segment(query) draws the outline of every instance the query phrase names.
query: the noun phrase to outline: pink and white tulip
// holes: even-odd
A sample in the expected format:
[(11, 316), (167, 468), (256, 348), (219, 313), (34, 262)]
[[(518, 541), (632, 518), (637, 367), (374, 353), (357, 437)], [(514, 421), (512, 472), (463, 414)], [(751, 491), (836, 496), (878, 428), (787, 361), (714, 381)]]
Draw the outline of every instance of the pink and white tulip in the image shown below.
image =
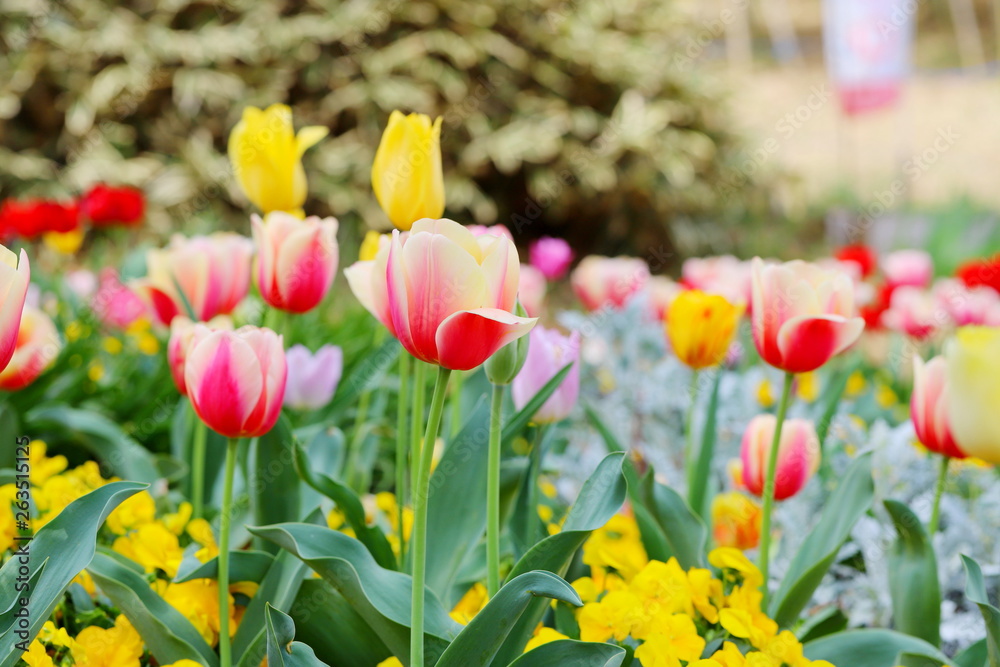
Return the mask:
[(17, 347), (21, 320), (30, 281), (30, 266), (27, 255), (22, 248), (19, 256), (0, 244), (0, 370), (6, 368), (13, 356)]
[(882, 259), (882, 271), (888, 284), (893, 287), (907, 286), (918, 287), (925, 287), (929, 286), (933, 277), (933, 261), (928, 252), (920, 250), (909, 249), (892, 252)]
[(262, 220), (257, 214), (252, 216), (253, 237), (258, 251), (255, 281), (264, 301), (273, 308), (294, 313), (308, 312), (317, 306), (328, 293), (336, 273), (339, 259), (339, 247), (337, 241), (338, 221), (331, 217), (323, 219), (313, 215), (302, 220), (286, 212), (273, 211)]
[[(173, 380), (180, 394), (186, 396), (188, 392), (185, 381), (185, 371), (186, 361), (197, 323), (182, 314), (172, 320), (170, 327), (170, 334), (167, 346), (167, 358)], [(232, 320), (227, 316), (218, 316), (206, 324), (209, 328), (215, 330), (233, 330)]]
[(297, 410), (314, 410), (323, 407), (329, 403), (335, 393), (343, 372), (343, 353), (340, 347), (332, 345), (324, 345), (314, 354), (303, 345), (295, 345), (286, 351), (286, 359), (288, 367), (288, 378), (284, 400), (284, 406)]
[(573, 365), (560, 385), (532, 418), (535, 423), (553, 423), (568, 417), (578, 400), (580, 385), (580, 333), (574, 330), (568, 337), (557, 330), (538, 326), (530, 333), (527, 357), (521, 370), (512, 382), (512, 396), (515, 407), (520, 410), (568, 363), (573, 361)]
[(518, 298), (530, 317), (539, 317), (544, 309), (544, 305), (548, 284), (546, 279), (542, 272), (532, 265), (522, 264), (520, 268)]
[(197, 323), (188, 349), (184, 378), (193, 409), (209, 428), (226, 437), (233, 438), (261, 436), (271, 430), (280, 415), (287, 378), (287, 370), (282, 337), (269, 329), (245, 326), (235, 331), (214, 330)]
[(857, 341), (864, 328), (864, 319), (857, 316), (854, 304), (854, 288), (849, 276), (839, 271), (826, 271), (815, 265), (797, 260), (781, 264), (767, 265), (759, 258), (754, 258), (752, 265), (752, 327), (755, 346), (765, 362), (787, 372), (798, 373), (816, 370)]
[(0, 374), (0, 390), (15, 391), (29, 386), (53, 363), (60, 353), (62, 346), (57, 329), (49, 316), (42, 311), (32, 306), (25, 306), (22, 316), (15, 350), (8, 365)]
[(650, 278), (648, 266), (644, 260), (631, 257), (617, 257), (613, 258), (591, 255), (583, 259), (571, 274), (571, 284), (574, 291), (585, 307), (591, 311), (607, 307), (621, 308), (638, 292), (646, 285)]
[(889, 307), (881, 316), (882, 324), (889, 329), (919, 340), (925, 339), (951, 324), (951, 318), (947, 309), (929, 292), (922, 288), (910, 286), (902, 286), (893, 290), (890, 298)]
[[(798, 493), (818, 470), (820, 459), (819, 440), (812, 422), (801, 419), (786, 419), (782, 427), (775, 478), (775, 500), (784, 500)], [(758, 496), (763, 494), (769, 458), (777, 420), (774, 415), (764, 414), (753, 418), (744, 433), (741, 445), (742, 475), (743, 483), (750, 492)]]
[(686, 286), (710, 294), (716, 294), (724, 297), (733, 305), (747, 305), (751, 297), (751, 263), (731, 255), (723, 255), (703, 258), (695, 257), (686, 259), (682, 265), (681, 282)]
[(90, 306), (98, 318), (105, 326), (121, 330), (127, 329), (130, 325), (140, 318), (148, 316), (150, 312), (148, 305), (137, 293), (120, 281), (118, 272), (114, 268), (106, 267), (100, 271), (99, 286), (90, 301)]
[(664, 276), (652, 276), (648, 283), (648, 296), (651, 313), (656, 321), (663, 321), (669, 317), (669, 309), (675, 298), (685, 291), (684, 286)]
[(926, 363), (918, 355), (913, 358), (914, 384), (911, 400), (911, 417), (918, 440), (930, 450), (951, 458), (965, 458), (966, 454), (958, 446), (952, 434), (948, 413), (948, 395), (947, 362), (943, 356), (936, 356)]
[(529, 255), (530, 263), (540, 271), (549, 280), (555, 281), (564, 277), (569, 269), (574, 257), (573, 250), (564, 239), (545, 236), (532, 242), (529, 248)]
[(356, 297), (401, 343), (406, 350), (420, 360), (454, 370), (469, 370), (480, 365), (501, 347), (528, 333), (537, 320), (513, 315), (519, 284), (519, 259), (513, 243), (503, 235), (486, 234), (477, 237), (466, 228), (451, 220), (425, 218), (414, 223), (408, 235), (394, 231), (391, 244), (381, 247), (374, 261), (355, 263), (344, 272)]
[(958, 279), (943, 279), (935, 283), (932, 292), (937, 303), (948, 315), (957, 327), (974, 325), (1000, 326), (1000, 293), (990, 287), (984, 285), (969, 287)]

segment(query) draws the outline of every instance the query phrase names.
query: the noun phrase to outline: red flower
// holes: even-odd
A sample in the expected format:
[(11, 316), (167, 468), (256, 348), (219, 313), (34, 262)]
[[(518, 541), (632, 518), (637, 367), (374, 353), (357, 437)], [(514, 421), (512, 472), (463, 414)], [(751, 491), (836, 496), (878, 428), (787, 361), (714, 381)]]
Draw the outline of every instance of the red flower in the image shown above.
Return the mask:
[(848, 262), (855, 262), (860, 268), (862, 278), (866, 278), (872, 274), (877, 266), (878, 258), (875, 252), (868, 246), (861, 244), (855, 244), (842, 247), (837, 252), (835, 256), (837, 260)]
[(1000, 293), (1000, 253), (991, 259), (977, 259), (966, 262), (957, 268), (956, 275), (967, 287), (988, 286)]
[(139, 222), (143, 218), (145, 206), (144, 198), (141, 191), (130, 187), (113, 187), (103, 184), (97, 184), (86, 193), (81, 202), (81, 212), (96, 227), (104, 227), (116, 225), (131, 225)]
[(889, 308), (893, 291), (896, 288), (886, 282), (877, 288), (877, 292), (874, 298), (868, 303), (859, 307), (859, 314), (864, 318), (866, 330), (880, 330), (885, 328), (882, 322), (882, 314)]
[(76, 202), (63, 203), (49, 200), (27, 200), (19, 201), (8, 198), (0, 209), (0, 237), (7, 238), (16, 236), (27, 239), (36, 238), (47, 232), (55, 232), (64, 233), (76, 230), (80, 225), (79, 209)]

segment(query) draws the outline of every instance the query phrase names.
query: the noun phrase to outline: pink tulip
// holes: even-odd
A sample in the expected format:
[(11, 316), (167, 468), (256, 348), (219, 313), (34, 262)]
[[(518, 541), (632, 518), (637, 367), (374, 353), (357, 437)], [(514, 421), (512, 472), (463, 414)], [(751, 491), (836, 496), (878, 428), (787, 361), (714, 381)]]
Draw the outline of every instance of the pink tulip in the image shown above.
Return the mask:
[(856, 315), (852, 282), (846, 274), (836, 271), (824, 271), (815, 265), (797, 260), (783, 264), (767, 265), (759, 258), (754, 258), (752, 265), (752, 326), (755, 345), (763, 360), (774, 367), (793, 373), (814, 371), (858, 340), (864, 328), (864, 320)]
[(684, 286), (664, 276), (652, 276), (648, 283), (648, 289), (650, 309), (653, 316), (657, 321), (664, 321), (669, 315), (669, 309), (675, 298), (685, 290)]
[(26, 387), (31, 384), (55, 361), (61, 350), (61, 342), (56, 328), (50, 317), (36, 307), (26, 306), (22, 316), (15, 351), (8, 365), (0, 374), (0, 390), (15, 391)]
[(951, 320), (947, 310), (928, 292), (921, 288), (910, 286), (901, 286), (892, 291), (889, 307), (882, 315), (880, 320), (885, 327), (920, 340), (928, 338), (940, 329), (950, 324)]
[[(775, 480), (775, 500), (784, 500), (798, 493), (818, 470), (820, 459), (820, 450), (818, 437), (811, 421), (800, 419), (786, 419), (783, 425), (779, 446)], [(774, 415), (764, 414), (753, 417), (744, 433), (741, 445), (742, 477), (747, 490), (760, 497), (763, 493), (769, 458), (777, 420)]]
[(952, 458), (965, 458), (966, 454), (958, 447), (952, 435), (947, 408), (948, 397), (947, 362), (943, 356), (938, 356), (925, 363), (918, 355), (913, 358), (914, 384), (911, 400), (911, 417), (917, 438), (924, 446), (933, 451)]
[(882, 271), (888, 284), (893, 287), (905, 286), (926, 287), (930, 285), (933, 275), (933, 261), (929, 254), (923, 250), (897, 250), (884, 257), (882, 264)]
[(574, 362), (572, 367), (560, 385), (532, 418), (536, 423), (552, 423), (567, 418), (577, 402), (580, 388), (580, 334), (576, 330), (566, 337), (557, 330), (536, 326), (530, 334), (527, 357), (523, 367), (512, 383), (512, 396), (515, 407), (520, 411), (567, 363)]
[[(173, 380), (180, 394), (186, 396), (188, 392), (185, 382), (185, 369), (186, 361), (197, 324), (184, 315), (179, 315), (172, 320), (170, 327), (170, 335), (167, 347), (167, 357)], [(212, 330), (233, 330), (232, 320), (226, 316), (218, 316), (206, 324)]]
[(624, 257), (613, 258), (591, 255), (583, 259), (571, 274), (571, 284), (575, 293), (587, 309), (592, 311), (607, 307), (621, 308), (639, 291), (645, 286), (650, 277), (649, 269), (644, 260), (638, 258)]
[(344, 271), (357, 298), (415, 358), (454, 370), (469, 370), (480, 365), (500, 348), (529, 332), (537, 320), (513, 315), (519, 283), (519, 263), (516, 249), (511, 241), (503, 235), (484, 234), (478, 238), (466, 228), (448, 219), (424, 219), (415, 222), (407, 235), (394, 230), (391, 245), (381, 247), (374, 261), (356, 263)]
[(253, 241), (234, 233), (220, 232), (207, 236), (186, 237), (175, 236), (166, 248), (147, 252), (147, 277), (135, 282), (136, 291), (146, 300), (159, 323), (167, 327), (176, 315), (188, 314), (181, 293), (186, 299), (198, 321), (207, 321), (218, 315), (231, 313), (248, 293), (253, 249)]
[(280, 415), (287, 377), (287, 369), (283, 346), (282, 337), (269, 329), (245, 326), (235, 331), (213, 330), (204, 325), (197, 324), (189, 346), (185, 369), (185, 382), (193, 408), (205, 424), (223, 436), (232, 438), (261, 436), (271, 430)]
[(284, 400), (284, 406), (297, 410), (312, 410), (321, 408), (328, 404), (335, 393), (341, 377), (343, 368), (343, 354), (340, 347), (332, 345), (324, 345), (314, 355), (304, 345), (295, 345), (285, 352), (288, 368), (288, 380)]
[(64, 278), (64, 284), (76, 297), (84, 301), (89, 300), (96, 292), (99, 285), (97, 276), (94, 272), (87, 269), (77, 269), (66, 274)]
[(543, 311), (547, 288), (547, 280), (541, 271), (532, 265), (522, 264), (520, 268), (518, 298), (530, 317), (538, 317)]
[(944, 279), (935, 283), (932, 292), (936, 303), (946, 312), (957, 327), (973, 325), (1000, 326), (1000, 293), (988, 286), (967, 287), (962, 281), (955, 279)]
[(535, 267), (549, 280), (558, 280), (565, 276), (574, 258), (574, 254), (569, 244), (564, 239), (544, 236), (531, 243), (529, 251), (530, 262)]
[(482, 225), (469, 225), (465, 227), (477, 238), (487, 235), (496, 236), (501, 236), (513, 242), (513, 235), (505, 225), (501, 224), (495, 224), (490, 226)]
[(91, 309), (95, 312), (98, 319), (106, 326), (122, 330), (126, 329), (135, 321), (149, 314), (149, 308), (140, 296), (134, 291), (120, 282), (118, 272), (109, 266), (101, 270), (99, 287), (90, 302)]
[(716, 294), (722, 296), (735, 305), (746, 305), (751, 299), (751, 268), (750, 263), (730, 255), (703, 258), (693, 257), (683, 261), (681, 281), (685, 286), (710, 294)]
[(30, 280), (30, 266), (26, 252), (22, 249), (19, 257), (0, 244), (0, 370), (6, 368), (13, 356), (17, 347), (21, 320)]
[(301, 220), (286, 212), (276, 211), (267, 214), (263, 222), (257, 214), (252, 216), (253, 235), (258, 251), (255, 281), (265, 302), (274, 308), (294, 313), (304, 313), (316, 307), (328, 293), (337, 270), (339, 248), (337, 240), (338, 221), (331, 217), (323, 219), (313, 216)]

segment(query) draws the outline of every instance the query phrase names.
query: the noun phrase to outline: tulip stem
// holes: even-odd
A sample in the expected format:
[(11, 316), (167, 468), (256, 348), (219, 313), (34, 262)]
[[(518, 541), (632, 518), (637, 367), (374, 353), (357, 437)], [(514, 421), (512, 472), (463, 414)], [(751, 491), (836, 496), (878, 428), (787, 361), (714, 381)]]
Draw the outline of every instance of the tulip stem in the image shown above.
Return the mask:
[(230, 525), (232, 509), (232, 494), (238, 443), (237, 438), (230, 438), (227, 444), (223, 498), (220, 519), (220, 531), (218, 565), (219, 617), (219, 641), (220, 667), (231, 667), (229, 624), (229, 559)]
[(207, 427), (204, 422), (196, 418), (191, 458), (192, 490), (192, 517), (196, 519), (203, 518), (204, 512), (204, 493), (205, 465), (207, 434)]
[[(695, 440), (694, 433), (695, 409), (697, 401), (697, 396), (699, 373), (698, 369), (692, 369), (689, 391), (689, 402), (685, 419), (686, 433), (686, 439), (684, 457), (684, 465), (689, 496), (694, 484), (695, 468)], [(701, 514), (701, 508), (692, 508), (696, 513)]]
[(782, 394), (778, 409), (774, 433), (768, 457), (767, 472), (763, 492), (763, 511), (759, 560), (759, 568), (763, 577), (762, 589), (763, 597), (762, 608), (766, 609), (768, 599), (769, 565), (769, 559), (771, 543), (771, 522), (775, 496), (777, 462), (781, 439), (781, 434), (791, 395), (791, 390), (794, 379), (794, 374), (786, 371)]
[(426, 394), (426, 375), (427, 365), (415, 357), (413, 362), (414, 368), (412, 390), (412, 417), (410, 425), (410, 461), (411, 479), (410, 490), (411, 494), (416, 494), (419, 472), (419, 465), (421, 449), (421, 429), (424, 424), (424, 409)]
[(928, 528), (929, 535), (932, 539), (938, 530), (940, 515), (940, 505), (946, 483), (948, 470), (951, 458), (942, 455), (938, 478), (936, 486), (932, 512)]
[(493, 389), (491, 407), (488, 456), (487, 503), (487, 587), (489, 598), (493, 598), (500, 589), (500, 498), (501, 432), (502, 424), (503, 386), (494, 384)]
[(464, 373), (457, 372), (452, 383), (450, 405), (450, 422), (449, 433), (452, 438), (458, 434), (462, 424), (461, 401), (461, 396), (464, 377)]
[(426, 556), (427, 507), (431, 467), (433, 459), (434, 443), (437, 437), (443, 412), (446, 390), (451, 370), (440, 367), (434, 390), (418, 465), (418, 482), (413, 491), (414, 513), (413, 538), (411, 549), (413, 561), (413, 583), (411, 605), (410, 667), (424, 667), (424, 599)]
[(400, 568), (403, 568), (405, 561), (404, 510), (407, 504), (406, 484), (407, 454), (408, 435), (406, 430), (410, 399), (409, 382), (412, 364), (410, 355), (402, 350), (399, 359), (399, 392), (397, 400), (396, 468), (395, 472), (397, 519), (397, 532), (399, 548), (398, 556)]

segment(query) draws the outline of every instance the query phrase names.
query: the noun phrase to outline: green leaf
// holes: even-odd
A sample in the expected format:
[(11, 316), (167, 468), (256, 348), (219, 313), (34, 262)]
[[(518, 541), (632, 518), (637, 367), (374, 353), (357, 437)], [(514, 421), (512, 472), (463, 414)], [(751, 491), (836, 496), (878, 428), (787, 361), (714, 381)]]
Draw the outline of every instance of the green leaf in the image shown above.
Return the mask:
[[(269, 553), (260, 551), (248, 550), (230, 551), (229, 562), (229, 578), (231, 582), (250, 582), (259, 583), (264, 577), (273, 564), (275, 557)], [(199, 579), (213, 579), (217, 578), (218, 558), (214, 557), (203, 564), (195, 558), (183, 560), (173, 580), (177, 584)]]
[[(268, 432), (255, 440), (249, 464), (249, 487), (252, 500), (254, 521), (260, 526), (299, 520), (301, 516), (300, 480), (293, 464), (295, 457), (293, 450), (296, 444), (289, 420), (286, 415), (281, 415), (274, 427)], [(276, 548), (271, 543), (257, 543), (257, 549), (276, 552)]]
[(935, 646), (940, 646), (940, 630), (941, 598), (935, 552), (928, 536), (920, 520), (905, 504), (892, 500), (885, 500), (884, 504), (892, 519), (899, 536), (888, 552), (888, 573), (890, 594), (893, 602), (893, 626), (896, 630), (922, 639)]
[(684, 499), (674, 490), (657, 482), (650, 476), (646, 479), (644, 494), (645, 504), (662, 533), (670, 550), (670, 555), (676, 557), (681, 567), (685, 569), (705, 566), (708, 530), (701, 518), (689, 507)]
[(983, 616), (987, 631), (986, 644), (990, 667), (1000, 667), (1000, 611), (989, 602), (981, 569), (976, 561), (962, 554), (962, 561), (967, 573), (966, 596), (969, 600), (978, 606)]
[(988, 651), (987, 640), (984, 638), (974, 643), (958, 654), (952, 660), (953, 667), (986, 667), (988, 662)]
[(891, 630), (879, 629), (861, 629), (842, 632), (827, 636), (808, 643), (804, 645), (804, 655), (811, 660), (825, 660), (839, 667), (895, 667), (898, 654), (903, 653), (933, 659), (939, 664), (948, 664), (947, 659), (937, 648), (918, 638)]
[(267, 631), (267, 657), (269, 667), (329, 667), (326, 663), (319, 661), (312, 649), (303, 643), (294, 641), (295, 631), (295, 625), (290, 617), (268, 604), (265, 611)]
[[(296, 624), (298, 638), (314, 649), (318, 657), (338, 667), (373, 667), (392, 655), (375, 632), (354, 609), (344, 597), (326, 581), (322, 579), (309, 578), (302, 582), (298, 595), (288, 612)], [(258, 667), (249, 663), (246, 667)]]
[(781, 627), (790, 627), (798, 618), (834, 561), (839, 550), (857, 521), (871, 506), (874, 494), (874, 487), (871, 475), (871, 452), (860, 455), (846, 472), (837, 488), (830, 496), (818, 522), (810, 532), (793, 558), (785, 575), (772, 600), (770, 608), (772, 617)]
[(559, 640), (539, 646), (516, 659), (508, 667), (550, 667), (554, 665), (561, 667), (620, 667), (625, 659), (627, 653), (623, 648), (605, 643), (593, 643), (570, 640)]
[[(305, 450), (311, 469), (321, 470), (329, 477), (335, 480), (341, 478), (346, 452), (346, 437), (341, 429), (317, 424), (312, 427), (302, 428), (295, 431), (296, 442)], [(324, 495), (309, 485), (307, 480), (302, 492), (302, 506), (307, 508), (319, 506)], [(298, 472), (298, 462), (295, 468)]]
[[(322, 527), (298, 523), (292, 523), (249, 529), (252, 533), (272, 541), (297, 556), (330, 583), (351, 605), (395, 655), (408, 660), (409, 646), (410, 603), (412, 591), (412, 578), (408, 575), (380, 567), (370, 553), (359, 541), (341, 533)], [(440, 655), (446, 646), (458, 633), (460, 626), (452, 620), (433, 592), (425, 589), (425, 651), (428, 656)]]
[(154, 457), (148, 450), (123, 432), (117, 424), (100, 414), (59, 404), (49, 404), (31, 410), (25, 417), (26, 424), (33, 433), (55, 430), (64, 433), (100, 460), (102, 465), (102, 473), (105, 477), (116, 476), (129, 480), (152, 484), (160, 478)]
[(544, 570), (522, 574), (507, 582), (448, 647), (437, 663), (437, 667), (485, 667), (489, 664), (513, 628), (513, 624), (527, 609), (530, 603), (539, 598), (560, 600), (581, 607), (582, 602), (573, 588), (560, 577)]
[(860, 365), (860, 359), (842, 367), (830, 378), (818, 403), (824, 407), (817, 423), (817, 433), (821, 451), (825, 458), (826, 449), (825, 444), (828, 433), (850, 378)]
[(802, 624), (796, 629), (795, 633), (801, 643), (808, 642), (832, 634), (846, 630), (849, 620), (842, 610), (836, 607), (829, 607), (803, 620)]
[(623, 452), (627, 450), (618, 440), (611, 430), (607, 426), (600, 417), (597, 411), (589, 404), (584, 404), (584, 409), (586, 414), (595, 428), (604, 440), (609, 452)]
[(146, 487), (146, 485), (132, 482), (113, 482), (97, 489), (74, 501), (38, 531), (33, 540), (27, 543), (29, 569), (33, 569), (30, 591), (30, 615), (27, 628), (18, 628), (15, 616), (20, 608), (19, 599), (10, 593), (18, 590), (19, 567), (26, 565), (18, 553), (20, 546), (15, 546), (15, 553), (0, 569), (0, 590), (11, 596), (10, 607), (0, 612), (0, 656), (5, 656), (0, 662), (0, 667), (13, 667), (22, 652), (14, 647), (22, 641), (31, 642), (58, 604), (67, 586), (88, 564), (94, 556), (97, 533), (106, 518), (120, 503)]
[(689, 506), (698, 516), (705, 516), (708, 505), (707, 498), (716, 439), (719, 386), (721, 382), (722, 373), (721, 369), (717, 369), (711, 391), (704, 424), (700, 447), (688, 496)]
[(524, 407), (505, 423), (502, 433), (502, 443), (507, 444), (511, 442), (531, 420), (535, 414), (557, 389), (571, 369), (574, 362), (570, 362), (558, 371), (536, 394)]
[(142, 638), (150, 652), (161, 665), (186, 659), (215, 666), (219, 662), (214, 651), (185, 616), (162, 598), (152, 589), (145, 577), (102, 550), (96, 554), (87, 570), (101, 590), (125, 615)]

